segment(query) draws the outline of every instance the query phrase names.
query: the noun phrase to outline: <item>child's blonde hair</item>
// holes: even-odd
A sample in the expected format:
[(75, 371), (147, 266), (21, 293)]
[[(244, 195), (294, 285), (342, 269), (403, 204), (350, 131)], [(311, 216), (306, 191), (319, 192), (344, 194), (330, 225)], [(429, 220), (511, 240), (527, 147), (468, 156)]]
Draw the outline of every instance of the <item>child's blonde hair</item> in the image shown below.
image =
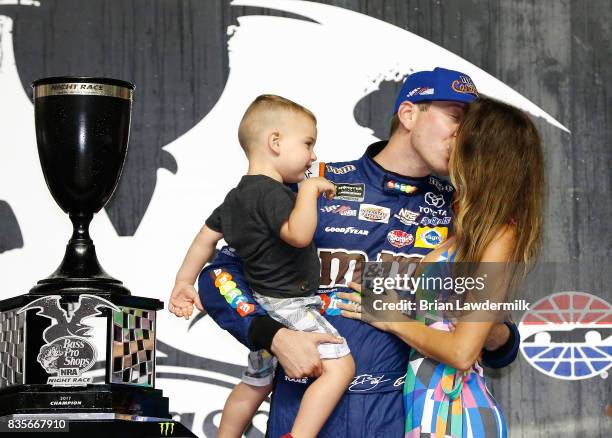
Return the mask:
[(284, 113), (290, 112), (304, 115), (310, 118), (316, 125), (317, 121), (315, 116), (311, 111), (299, 104), (283, 97), (276, 95), (268, 94), (264, 94), (259, 96), (250, 104), (242, 118), (239, 126), (238, 135), (239, 142), (248, 157), (249, 153), (249, 146), (258, 135), (263, 127), (265, 127), (274, 120)]

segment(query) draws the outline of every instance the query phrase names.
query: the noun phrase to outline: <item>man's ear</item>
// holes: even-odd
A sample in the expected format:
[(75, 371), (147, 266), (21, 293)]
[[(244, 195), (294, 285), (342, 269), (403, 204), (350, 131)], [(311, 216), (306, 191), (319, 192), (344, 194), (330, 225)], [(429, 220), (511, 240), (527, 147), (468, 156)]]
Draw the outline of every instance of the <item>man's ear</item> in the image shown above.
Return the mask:
[(418, 117), (418, 109), (417, 105), (409, 101), (404, 101), (400, 106), (397, 113), (400, 124), (408, 131), (412, 130), (417, 117)]
[(280, 130), (276, 129), (274, 129), (269, 133), (267, 142), (268, 148), (274, 153), (272, 154), (278, 155), (280, 152)]

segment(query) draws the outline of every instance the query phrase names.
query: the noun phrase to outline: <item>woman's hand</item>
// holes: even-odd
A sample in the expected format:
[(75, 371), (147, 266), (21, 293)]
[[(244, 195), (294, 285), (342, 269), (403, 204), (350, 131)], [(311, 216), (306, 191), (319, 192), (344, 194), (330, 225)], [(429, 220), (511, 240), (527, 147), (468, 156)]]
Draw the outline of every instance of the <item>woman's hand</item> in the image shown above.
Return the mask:
[(340, 292), (336, 294), (338, 298), (349, 301), (348, 303), (340, 302), (337, 303), (337, 307), (341, 309), (342, 316), (349, 318), (363, 321), (383, 331), (388, 331), (389, 329), (388, 323), (383, 321), (376, 321), (371, 318), (368, 318), (369, 315), (363, 313), (362, 310), (361, 285), (354, 282), (349, 282), (348, 286), (356, 292), (350, 293)]

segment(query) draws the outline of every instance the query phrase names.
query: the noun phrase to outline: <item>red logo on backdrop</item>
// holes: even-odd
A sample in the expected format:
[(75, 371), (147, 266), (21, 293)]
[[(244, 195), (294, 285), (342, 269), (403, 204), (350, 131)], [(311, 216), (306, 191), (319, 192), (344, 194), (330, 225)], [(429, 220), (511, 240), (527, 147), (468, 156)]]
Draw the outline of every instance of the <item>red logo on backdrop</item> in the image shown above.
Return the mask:
[(526, 360), (539, 371), (551, 377), (566, 380), (580, 380), (600, 375), (604, 378), (608, 377), (607, 370), (612, 367), (612, 305), (600, 297), (584, 292), (570, 291), (555, 293), (543, 298), (532, 305), (530, 310), (526, 312), (518, 326), (521, 336), (520, 348)]
[(388, 233), (387, 238), (390, 244), (397, 248), (400, 248), (412, 244), (414, 241), (414, 237), (412, 234), (405, 232), (401, 230), (393, 230)]

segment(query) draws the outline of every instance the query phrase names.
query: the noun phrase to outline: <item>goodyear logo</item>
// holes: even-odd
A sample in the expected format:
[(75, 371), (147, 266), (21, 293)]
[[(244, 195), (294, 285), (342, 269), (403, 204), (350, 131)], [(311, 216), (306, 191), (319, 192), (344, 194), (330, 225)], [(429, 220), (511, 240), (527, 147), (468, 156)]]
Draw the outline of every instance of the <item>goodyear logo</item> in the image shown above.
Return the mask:
[(416, 233), (416, 237), (414, 247), (425, 248), (434, 248), (441, 244), (447, 237), (448, 232), (448, 228), (442, 227), (419, 227)]
[(606, 379), (608, 375), (607, 371), (612, 365), (612, 306), (600, 297), (582, 292), (560, 292), (548, 296), (534, 303), (529, 311), (525, 313), (518, 326), (521, 336), (520, 349), (525, 360), (539, 371), (551, 377), (564, 380), (582, 380), (598, 375)]
[(160, 424), (159, 422), (160, 430), (160, 434), (163, 436), (171, 436), (173, 435), (175, 423), (173, 422), (161, 422)]

